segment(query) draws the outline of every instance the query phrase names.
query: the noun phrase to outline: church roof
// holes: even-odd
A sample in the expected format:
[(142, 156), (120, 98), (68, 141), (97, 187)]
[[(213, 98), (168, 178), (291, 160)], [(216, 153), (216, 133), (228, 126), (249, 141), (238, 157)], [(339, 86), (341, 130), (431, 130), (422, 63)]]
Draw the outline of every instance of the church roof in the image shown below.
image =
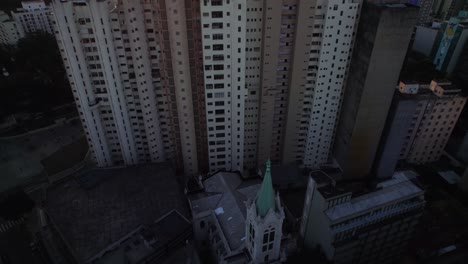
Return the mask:
[(203, 181), (204, 189), (203, 193), (191, 193), (187, 194), (191, 202), (193, 215), (208, 211), (213, 211), (213, 214), (220, 227), (229, 247), (231, 251), (235, 251), (244, 247), (246, 208), (246, 200), (254, 200), (257, 193), (260, 187), (260, 179), (252, 179), (246, 180), (242, 179), (238, 173), (220, 171)]
[(266, 165), (266, 169), (262, 184), (256, 200), (256, 204), (257, 212), (261, 217), (263, 217), (267, 214), (270, 209), (274, 209), (275, 205), (275, 197), (271, 176), (271, 172), (270, 168), (271, 164), (270, 160), (268, 160)]

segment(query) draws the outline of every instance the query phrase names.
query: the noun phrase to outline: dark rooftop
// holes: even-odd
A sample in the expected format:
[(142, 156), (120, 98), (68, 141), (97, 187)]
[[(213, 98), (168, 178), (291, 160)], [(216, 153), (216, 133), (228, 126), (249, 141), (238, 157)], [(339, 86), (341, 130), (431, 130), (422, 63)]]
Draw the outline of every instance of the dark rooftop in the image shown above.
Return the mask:
[(349, 181), (341, 180), (335, 181), (340, 178), (340, 173), (332, 171), (328, 172), (320, 170), (315, 171), (311, 171), (310, 175), (314, 180), (317, 184), (317, 189), (325, 199), (345, 194), (351, 192), (353, 196), (359, 196), (369, 191), (369, 187), (365, 181), (359, 180), (355, 180)]
[(48, 190), (46, 204), (46, 209), (52, 221), (57, 227), (76, 255), (81, 260), (87, 259), (141, 225), (149, 225), (155, 220), (174, 209), (186, 217), (188, 216), (188, 208), (182, 191), (176, 180), (175, 171), (167, 164), (146, 164), (148, 165), (134, 166), (125, 168), (103, 169), (95, 169), (51, 186)]

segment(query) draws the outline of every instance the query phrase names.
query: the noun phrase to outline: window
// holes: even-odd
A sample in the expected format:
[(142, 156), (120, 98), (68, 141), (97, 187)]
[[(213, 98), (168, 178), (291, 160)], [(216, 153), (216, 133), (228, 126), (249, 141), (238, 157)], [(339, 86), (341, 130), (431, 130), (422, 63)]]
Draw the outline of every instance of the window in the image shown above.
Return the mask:
[(215, 29), (222, 29), (223, 27), (223, 23), (212, 23), (212, 28)]
[(274, 227), (270, 227), (269, 229), (265, 230), (263, 238), (263, 242), (262, 251), (264, 252), (273, 248), (275, 234), (275, 230)]
[(223, 38), (223, 34), (213, 34), (212, 37), (214, 40), (222, 40)]
[(219, 61), (224, 60), (224, 55), (213, 55), (213, 60), (215, 61)]
[(222, 4), (222, 0), (211, 0), (211, 5), (214, 6), (221, 6)]
[(224, 50), (224, 45), (222, 44), (217, 44), (213, 45), (213, 50)]
[(223, 12), (221, 11), (213, 11), (211, 14), (212, 18), (222, 18), (223, 16)]

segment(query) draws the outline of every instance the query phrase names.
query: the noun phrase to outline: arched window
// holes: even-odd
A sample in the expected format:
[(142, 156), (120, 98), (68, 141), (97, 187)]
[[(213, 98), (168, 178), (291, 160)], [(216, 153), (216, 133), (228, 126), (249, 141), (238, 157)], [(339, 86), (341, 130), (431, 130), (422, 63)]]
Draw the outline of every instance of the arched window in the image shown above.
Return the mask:
[(276, 228), (269, 226), (267, 230), (265, 230), (263, 238), (263, 242), (262, 251), (264, 252), (273, 248), (275, 233), (275, 229)]
[(202, 221), (200, 221), (200, 227), (202, 230), (205, 226), (205, 223), (202, 219)]

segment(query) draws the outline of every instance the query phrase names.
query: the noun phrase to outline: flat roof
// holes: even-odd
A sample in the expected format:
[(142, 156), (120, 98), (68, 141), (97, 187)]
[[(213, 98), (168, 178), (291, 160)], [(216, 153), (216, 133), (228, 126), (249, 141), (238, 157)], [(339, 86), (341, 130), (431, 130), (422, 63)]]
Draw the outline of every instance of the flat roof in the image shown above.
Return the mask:
[(447, 171), (439, 171), (438, 174), (440, 176), (448, 183), (451, 184), (455, 184), (459, 182), (461, 178), (460, 177), (458, 174), (451, 170)]
[(124, 168), (96, 169), (71, 177), (64, 181), (55, 184), (48, 188), (45, 209), (54, 223), (77, 257), (81, 260), (85, 260), (93, 256), (134, 229), (141, 225), (149, 225), (155, 220), (174, 209), (186, 217), (189, 215), (188, 208), (182, 189), (177, 183), (174, 171), (169, 164), (165, 163), (133, 166)]
[(335, 221), (339, 219), (348, 217), (358, 213), (366, 211), (375, 207), (382, 206), (390, 202), (415, 196), (423, 193), (423, 190), (411, 181), (411, 178), (414, 177), (414, 172), (408, 171), (404, 171), (395, 173), (392, 179), (379, 183), (375, 191), (353, 198), (348, 202), (336, 206), (326, 210), (325, 213), (331, 221)]

